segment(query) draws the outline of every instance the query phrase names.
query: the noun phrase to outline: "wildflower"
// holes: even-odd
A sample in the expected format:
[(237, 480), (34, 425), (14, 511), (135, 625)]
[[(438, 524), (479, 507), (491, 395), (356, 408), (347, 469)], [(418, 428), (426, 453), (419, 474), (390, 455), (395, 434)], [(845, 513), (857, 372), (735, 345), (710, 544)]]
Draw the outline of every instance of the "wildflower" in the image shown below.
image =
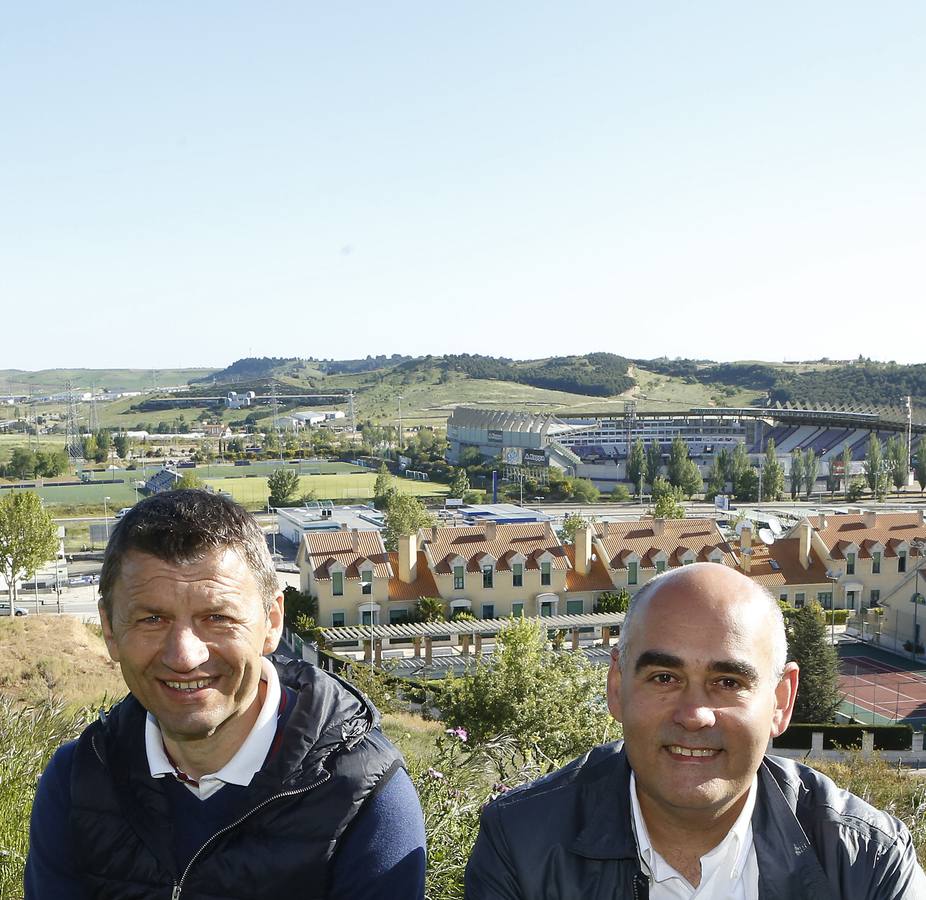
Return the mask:
[(462, 727), (458, 727), (451, 729), (445, 729), (446, 733), (452, 735), (456, 736), (460, 741), (464, 743), (468, 741), (468, 733), (466, 729)]
[(433, 779), (440, 780), (444, 778), (443, 773), (433, 768), (434, 767), (429, 767), (427, 771), (428, 776)]

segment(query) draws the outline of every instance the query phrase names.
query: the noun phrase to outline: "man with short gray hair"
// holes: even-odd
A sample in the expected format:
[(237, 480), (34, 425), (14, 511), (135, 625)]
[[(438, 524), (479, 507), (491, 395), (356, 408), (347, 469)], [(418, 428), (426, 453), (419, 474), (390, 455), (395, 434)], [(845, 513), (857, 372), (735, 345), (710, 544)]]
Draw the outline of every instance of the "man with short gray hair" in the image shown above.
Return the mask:
[(714, 562), (683, 566), (654, 579), (637, 594), (626, 617), (608, 674), (608, 704), (613, 717), (623, 724), (624, 741), (599, 747), (550, 776), (506, 794), (486, 808), (466, 877), (466, 900), (552, 900), (578, 897), (584, 900), (720, 900), (837, 900), (926, 900), (926, 883), (906, 827), (803, 765), (765, 755), (769, 740), (788, 728), (798, 688), (798, 665), (787, 661), (787, 642), (780, 609), (764, 589), (732, 568)]

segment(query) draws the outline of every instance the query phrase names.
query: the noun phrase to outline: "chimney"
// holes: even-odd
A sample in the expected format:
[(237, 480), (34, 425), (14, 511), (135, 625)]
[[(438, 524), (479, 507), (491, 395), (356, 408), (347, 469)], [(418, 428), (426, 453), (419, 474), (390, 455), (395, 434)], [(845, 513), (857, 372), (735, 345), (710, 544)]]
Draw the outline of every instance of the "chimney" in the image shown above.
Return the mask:
[(875, 510), (867, 509), (863, 511), (863, 523), (865, 527), (871, 529), (876, 527), (877, 519), (877, 514)]
[(577, 530), (575, 534), (575, 567), (577, 572), (582, 575), (588, 575), (590, 571), (593, 542), (592, 531), (591, 526), (586, 525)]
[(751, 526), (747, 524), (742, 528), (740, 536), (741, 563), (744, 573), (748, 574), (751, 569), (752, 541), (752, 531)]
[(809, 569), (811, 560), (810, 558), (812, 531), (813, 531), (809, 521), (805, 520), (800, 523), (798, 528), (799, 546), (799, 560), (804, 569)]
[(411, 583), (415, 581), (417, 573), (417, 535), (398, 535), (398, 575), (400, 580), (405, 583)]
[(494, 542), (496, 539), (496, 533), (497, 531), (496, 522), (492, 521), (487, 521), (485, 524), (485, 540), (488, 542)]
[(653, 518), (651, 525), (652, 531), (654, 536), (662, 536), (665, 531), (665, 518)]
[(431, 543), (436, 543), (438, 534), (438, 526), (434, 524), (431, 528)]
[(827, 528), (827, 519), (825, 514), (821, 512), (819, 515), (819, 530), (823, 530)]
[(359, 532), (355, 529), (351, 529), (351, 548), (355, 553), (359, 551)]
[(919, 525), (922, 526), (926, 523), (926, 511), (921, 507), (918, 512), (919, 521)]

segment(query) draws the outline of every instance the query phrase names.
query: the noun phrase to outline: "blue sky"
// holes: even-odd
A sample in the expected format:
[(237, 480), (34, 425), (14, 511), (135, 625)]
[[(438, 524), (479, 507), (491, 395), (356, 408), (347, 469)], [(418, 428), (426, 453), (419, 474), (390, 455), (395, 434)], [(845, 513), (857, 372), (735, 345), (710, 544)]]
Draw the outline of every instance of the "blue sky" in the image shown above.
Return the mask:
[(469, 352), (525, 358), (605, 350), (636, 357), (684, 356), (726, 359), (872, 358), (923, 362), (918, 315), (924, 299), (926, 184), (926, 6), (920, 2), (714, 3), (240, 3), (36, 2), (0, 9), (0, 294), (0, 368), (224, 365), (244, 355), (351, 357), (371, 354)]

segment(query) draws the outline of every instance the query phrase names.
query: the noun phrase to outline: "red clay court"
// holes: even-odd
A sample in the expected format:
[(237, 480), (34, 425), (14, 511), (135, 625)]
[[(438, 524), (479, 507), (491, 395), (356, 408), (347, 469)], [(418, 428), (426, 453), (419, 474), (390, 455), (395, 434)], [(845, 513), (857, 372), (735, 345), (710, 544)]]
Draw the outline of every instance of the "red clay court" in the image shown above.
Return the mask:
[(903, 723), (912, 725), (916, 728), (926, 724), (926, 671), (920, 666), (877, 648), (862, 644), (843, 643), (839, 646), (840, 664), (840, 688), (846, 694), (839, 711), (860, 721), (875, 724)]

